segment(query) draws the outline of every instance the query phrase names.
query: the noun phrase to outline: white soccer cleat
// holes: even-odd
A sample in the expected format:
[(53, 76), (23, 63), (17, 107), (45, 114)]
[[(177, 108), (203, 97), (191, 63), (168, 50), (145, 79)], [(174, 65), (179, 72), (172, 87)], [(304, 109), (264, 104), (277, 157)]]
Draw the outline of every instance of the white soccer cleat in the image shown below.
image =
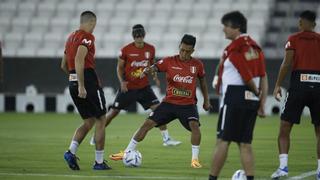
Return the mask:
[(90, 145), (94, 146), (96, 144), (95, 141), (94, 137), (95, 136), (91, 137), (90, 141)]
[(163, 146), (176, 146), (182, 143), (181, 141), (174, 140), (170, 138), (169, 139), (163, 142)]
[(288, 176), (288, 167), (283, 167), (285, 168), (280, 169), (282, 168), (278, 168), (271, 176), (272, 179), (276, 179), (284, 176)]

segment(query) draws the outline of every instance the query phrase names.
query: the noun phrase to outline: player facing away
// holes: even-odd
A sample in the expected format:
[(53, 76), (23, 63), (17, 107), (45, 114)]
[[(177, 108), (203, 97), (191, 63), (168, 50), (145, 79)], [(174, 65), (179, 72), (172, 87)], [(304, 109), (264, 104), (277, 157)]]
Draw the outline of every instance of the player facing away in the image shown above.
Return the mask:
[[(126, 45), (122, 48), (118, 59), (117, 72), (118, 79), (120, 83), (120, 88), (117, 93), (116, 97), (112, 106), (107, 114), (107, 122), (106, 126), (117, 116), (122, 109), (126, 109), (132, 104), (138, 102), (142, 105), (145, 110), (150, 109), (154, 111), (159, 104), (160, 103), (155, 94), (151, 88), (149, 82), (148, 77), (139, 78), (144, 68), (148, 67), (154, 63), (155, 54), (155, 50), (154, 46), (144, 41), (145, 35), (145, 29), (141, 24), (137, 24), (132, 27), (132, 36), (134, 41)], [(165, 124), (159, 127), (161, 132), (164, 146), (175, 146), (180, 144), (182, 142), (177, 141), (170, 137), (169, 133)], [(160, 86), (160, 82), (155, 74), (153, 74), (153, 78), (158, 86)], [(113, 160), (122, 160), (111, 155), (110, 158)], [(92, 139), (90, 144), (94, 144), (94, 139)]]
[(233, 11), (226, 14), (222, 17), (221, 21), (224, 26), (223, 31), (227, 39), (232, 41), (224, 50), (218, 71), (218, 82), (215, 89), (221, 94), (220, 109), (219, 118), (217, 126), (217, 142), (213, 155), (210, 173), (209, 180), (216, 180), (226, 160), (230, 143), (234, 142), (238, 144), (240, 153), (240, 157), (242, 165), (248, 180), (254, 179), (254, 160), (251, 143), (253, 136), (253, 132), (257, 115), (264, 117), (264, 108), (267, 91), (267, 78), (265, 70), (265, 62), (263, 53), (261, 49), (253, 39), (247, 33), (247, 20), (241, 12), (237, 11)]
[(300, 32), (290, 35), (285, 46), (285, 56), (281, 65), (273, 94), (275, 98), (279, 101), (281, 96), (282, 96), (280, 87), (290, 68), (291, 72), (290, 86), (286, 98), (284, 108), (281, 114), (281, 119), (278, 137), (279, 159), (280, 163), (279, 168), (270, 176), (273, 178), (277, 178), (288, 175), (288, 156), (290, 144), (290, 133), (294, 124), (299, 124), (302, 112), (305, 106), (309, 108), (316, 137), (316, 142), (318, 165), (316, 179), (320, 180), (320, 109), (320, 35), (314, 31), (316, 24), (315, 22), (316, 16), (315, 12), (306, 10), (300, 14), (299, 25)]
[(127, 151), (136, 149), (137, 144), (143, 140), (148, 132), (150, 130), (154, 127), (158, 127), (167, 124), (177, 118), (186, 130), (191, 131), (192, 156), (191, 167), (196, 168), (201, 168), (202, 166), (199, 161), (199, 151), (201, 136), (199, 118), (199, 116), (196, 105), (197, 101), (196, 96), (196, 82), (199, 78), (200, 86), (204, 100), (203, 108), (208, 111), (211, 106), (209, 100), (207, 87), (204, 68), (201, 61), (191, 56), (194, 51), (194, 47), (197, 39), (194, 36), (186, 34), (182, 39), (179, 48), (179, 55), (164, 58), (153, 65), (144, 69), (142, 77), (146, 74), (158, 72), (165, 72), (167, 82), (166, 95), (161, 103), (149, 116), (143, 124), (134, 135), (125, 150)]
[(96, 142), (95, 161), (93, 168), (95, 170), (106, 170), (111, 169), (104, 160), (105, 127), (106, 121), (106, 110), (104, 94), (95, 71), (95, 61), (94, 57), (95, 51), (95, 47), (94, 43), (95, 39), (92, 33), (95, 27), (97, 18), (93, 12), (89, 11), (84, 11), (80, 17), (80, 28), (69, 35), (65, 45), (65, 50), (63, 58), (62, 57), (61, 67), (69, 76), (69, 88), (70, 94), (84, 122), (77, 128), (73, 137), (68, 151), (63, 155), (69, 167), (73, 170), (80, 170), (77, 160), (76, 153), (79, 146), (91, 128), (95, 125), (95, 138)]

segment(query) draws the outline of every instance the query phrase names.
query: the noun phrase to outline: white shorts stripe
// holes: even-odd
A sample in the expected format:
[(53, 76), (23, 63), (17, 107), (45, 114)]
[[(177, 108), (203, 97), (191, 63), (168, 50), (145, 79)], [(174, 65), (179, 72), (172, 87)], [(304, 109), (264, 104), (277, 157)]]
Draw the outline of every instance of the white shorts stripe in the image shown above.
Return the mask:
[(223, 130), (224, 129), (225, 119), (226, 113), (227, 105), (224, 105), (223, 110), (222, 118), (221, 125), (220, 129)]
[(101, 110), (103, 110), (103, 106), (101, 98), (101, 95), (99, 90), (97, 90), (98, 98), (99, 98), (99, 102)]

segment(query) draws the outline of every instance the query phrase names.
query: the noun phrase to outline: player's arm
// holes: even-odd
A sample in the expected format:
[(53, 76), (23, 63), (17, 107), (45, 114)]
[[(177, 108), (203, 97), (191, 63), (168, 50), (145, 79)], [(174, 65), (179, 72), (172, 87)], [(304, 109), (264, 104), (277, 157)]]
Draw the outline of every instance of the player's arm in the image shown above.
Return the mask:
[(117, 75), (120, 85), (121, 92), (127, 92), (128, 90), (127, 86), (128, 82), (124, 80), (125, 63), (125, 62), (126, 61), (120, 58), (118, 58), (117, 69)]
[(84, 72), (85, 58), (88, 52), (88, 50), (86, 46), (82, 45), (80, 45), (77, 50), (77, 52), (75, 58), (75, 68), (78, 80), (78, 96), (81, 98), (86, 98), (86, 94), (87, 94), (84, 83)]
[(268, 80), (267, 73), (265, 76), (261, 77), (259, 87), (261, 93), (260, 96), (260, 105), (258, 111), (258, 115), (261, 117), (265, 117), (265, 105), (268, 92)]
[[(158, 87), (160, 87), (160, 80), (158, 78), (157, 71), (152, 71), (154, 72), (150, 73), (152, 76), (152, 78), (155, 82)], [(151, 65), (149, 63), (148, 65), (149, 69)]]
[(68, 72), (67, 63), (67, 57), (65, 53), (64, 56), (62, 58), (60, 66), (63, 71), (67, 74), (70, 72)]
[(287, 74), (292, 65), (293, 60), (294, 56), (294, 50), (287, 50), (285, 54), (285, 56), (281, 65), (280, 68), (276, 82), (275, 87), (273, 93), (274, 96), (277, 101), (280, 101), (280, 99), (282, 96), (281, 89), (281, 85)]
[(147, 74), (153, 74), (158, 72), (158, 68), (157, 68), (156, 64), (154, 64), (150, 66), (145, 68), (144, 69), (142, 73), (142, 76), (140, 77), (142, 77)]
[(205, 76), (201, 77), (199, 77), (200, 87), (204, 100), (203, 108), (207, 111), (212, 107), (209, 100), (209, 96), (208, 91), (207, 84)]

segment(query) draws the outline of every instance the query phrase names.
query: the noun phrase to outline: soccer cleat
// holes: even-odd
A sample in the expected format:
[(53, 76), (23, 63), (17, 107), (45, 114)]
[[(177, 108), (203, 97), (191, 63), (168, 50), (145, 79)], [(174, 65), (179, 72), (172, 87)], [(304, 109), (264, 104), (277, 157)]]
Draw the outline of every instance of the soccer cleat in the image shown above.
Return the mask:
[(91, 137), (90, 141), (90, 145), (94, 146), (96, 144), (95, 141), (94, 137), (95, 136)]
[(68, 165), (71, 170), (80, 170), (79, 166), (77, 162), (77, 160), (79, 160), (78, 156), (77, 158), (75, 154), (72, 154), (69, 150), (64, 153), (64, 158), (66, 161)]
[(316, 180), (320, 180), (320, 170), (317, 170), (316, 179)]
[(109, 155), (109, 157), (110, 159), (115, 161), (122, 160), (124, 155), (124, 151), (120, 151), (119, 153)]
[(163, 142), (163, 146), (176, 146), (182, 143), (183, 142), (179, 141), (169, 138), (169, 139)]
[(271, 176), (272, 179), (277, 179), (284, 176), (288, 176), (288, 167), (283, 167), (285, 168), (278, 168)]
[(104, 160), (103, 163), (100, 164), (95, 161), (95, 163), (93, 167), (94, 170), (108, 170), (113, 169), (111, 167), (107, 165), (107, 161)]
[(191, 167), (194, 168), (202, 168), (202, 166), (199, 161), (198, 159), (192, 159), (191, 163)]

